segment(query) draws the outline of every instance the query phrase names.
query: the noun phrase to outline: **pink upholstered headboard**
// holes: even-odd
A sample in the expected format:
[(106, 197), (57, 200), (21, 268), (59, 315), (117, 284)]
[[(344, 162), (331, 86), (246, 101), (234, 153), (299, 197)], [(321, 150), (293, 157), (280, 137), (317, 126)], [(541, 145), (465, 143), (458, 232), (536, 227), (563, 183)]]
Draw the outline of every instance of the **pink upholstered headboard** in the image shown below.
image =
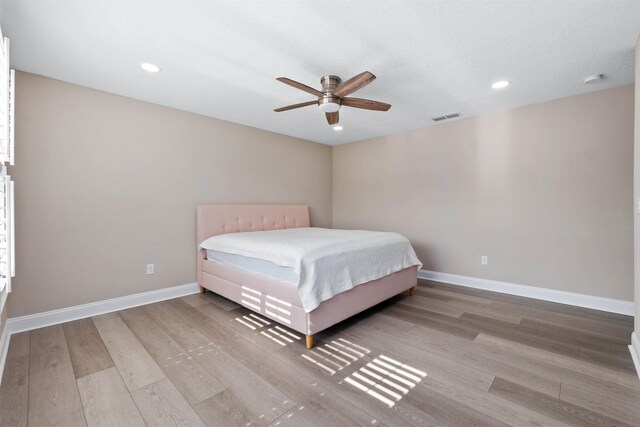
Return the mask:
[(197, 206), (197, 245), (208, 238), (217, 235), (236, 232), (257, 231), (263, 231), (279, 229), (306, 227), (310, 227), (309, 210), (308, 205), (264, 205), (240, 204), (236, 205), (224, 204), (207, 204)]

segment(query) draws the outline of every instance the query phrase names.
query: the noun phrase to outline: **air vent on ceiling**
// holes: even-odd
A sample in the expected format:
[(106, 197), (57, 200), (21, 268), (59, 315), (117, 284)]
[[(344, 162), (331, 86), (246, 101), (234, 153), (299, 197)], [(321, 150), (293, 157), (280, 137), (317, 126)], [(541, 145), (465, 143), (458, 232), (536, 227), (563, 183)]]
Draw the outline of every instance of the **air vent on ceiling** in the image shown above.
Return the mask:
[(460, 113), (456, 112), (455, 113), (451, 113), (439, 116), (432, 118), (433, 121), (441, 121), (443, 120), (455, 118), (460, 116)]

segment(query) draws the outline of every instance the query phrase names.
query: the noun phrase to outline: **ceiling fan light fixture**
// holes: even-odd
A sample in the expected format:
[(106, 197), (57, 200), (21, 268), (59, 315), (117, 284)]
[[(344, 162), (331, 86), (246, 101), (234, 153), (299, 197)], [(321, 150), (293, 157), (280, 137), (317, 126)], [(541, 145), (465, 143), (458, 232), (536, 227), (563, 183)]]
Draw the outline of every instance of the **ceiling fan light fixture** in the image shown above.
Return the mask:
[(338, 112), (340, 109), (340, 104), (336, 102), (334, 102), (330, 100), (325, 101), (323, 98), (319, 103), (319, 108), (322, 112), (327, 113), (331, 113)]

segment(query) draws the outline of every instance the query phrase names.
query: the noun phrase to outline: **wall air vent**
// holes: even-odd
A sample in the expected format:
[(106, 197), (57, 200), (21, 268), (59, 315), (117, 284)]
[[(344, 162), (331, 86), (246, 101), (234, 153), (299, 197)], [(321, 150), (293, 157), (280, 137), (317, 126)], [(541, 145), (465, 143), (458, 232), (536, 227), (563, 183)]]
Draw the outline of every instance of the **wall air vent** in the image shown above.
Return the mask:
[(443, 120), (455, 118), (460, 116), (460, 113), (456, 112), (455, 113), (451, 113), (439, 116), (432, 118), (433, 121), (441, 121)]

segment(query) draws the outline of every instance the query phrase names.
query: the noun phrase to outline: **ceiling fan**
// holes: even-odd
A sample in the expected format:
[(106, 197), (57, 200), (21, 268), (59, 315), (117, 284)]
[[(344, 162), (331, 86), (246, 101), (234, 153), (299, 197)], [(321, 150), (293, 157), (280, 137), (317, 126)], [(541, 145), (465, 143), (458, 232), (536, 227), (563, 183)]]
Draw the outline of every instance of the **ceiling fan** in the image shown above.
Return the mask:
[(388, 111), (392, 106), (386, 103), (365, 99), (346, 97), (375, 80), (376, 76), (367, 71), (359, 74), (343, 83), (339, 77), (332, 75), (328, 75), (321, 78), (322, 89), (318, 90), (290, 79), (283, 77), (278, 77), (277, 80), (318, 97), (317, 100), (300, 103), (279, 108), (274, 110), (276, 112), (281, 112), (308, 106), (316, 104), (322, 112), (326, 114), (327, 121), (331, 125), (339, 123), (339, 110), (341, 106), (344, 106), (377, 111)]

